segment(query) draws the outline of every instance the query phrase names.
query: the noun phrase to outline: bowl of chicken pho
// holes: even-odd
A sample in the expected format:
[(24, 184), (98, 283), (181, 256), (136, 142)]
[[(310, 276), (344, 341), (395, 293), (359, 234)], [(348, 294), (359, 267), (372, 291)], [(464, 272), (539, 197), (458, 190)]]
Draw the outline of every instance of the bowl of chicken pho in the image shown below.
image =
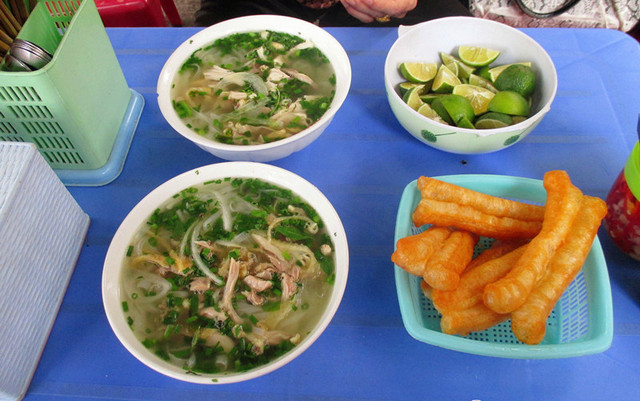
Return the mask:
[(338, 214), (324, 195), (308, 181), (282, 168), (254, 162), (225, 162), (194, 169), (169, 180), (148, 194), (128, 214), (113, 237), (104, 262), (102, 281), (103, 304), (111, 327), (122, 344), (141, 362), (160, 373), (179, 380), (208, 384), (239, 382), (261, 376), (282, 367), (304, 352), (328, 326), (342, 299), (348, 276), (348, 247), (346, 235)]
[(167, 60), (160, 74), (157, 87), (158, 103), (164, 117), (173, 129), (203, 149), (224, 160), (265, 162), (282, 158), (302, 149), (315, 140), (327, 127), (347, 96), (351, 81), (351, 69), (348, 56), (338, 41), (323, 29), (305, 21), (288, 17), (272, 15), (261, 15), (231, 19), (206, 28), (182, 43)]

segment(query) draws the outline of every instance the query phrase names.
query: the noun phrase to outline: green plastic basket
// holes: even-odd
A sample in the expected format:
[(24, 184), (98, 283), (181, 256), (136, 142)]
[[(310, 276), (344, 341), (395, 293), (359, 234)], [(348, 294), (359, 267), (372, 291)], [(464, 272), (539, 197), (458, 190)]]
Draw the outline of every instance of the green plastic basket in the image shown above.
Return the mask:
[(17, 37), (33, 42), (53, 54), (52, 60), (41, 69), (30, 72), (16, 72), (0, 71), (0, 141), (32, 142), (50, 165), (68, 185), (102, 185), (119, 175), (142, 108), (143, 98), (129, 89), (93, 0), (40, 1), (25, 22)]
[[(547, 320), (547, 327), (545, 339), (539, 345), (528, 345), (520, 342), (512, 333), (509, 320), (484, 331), (472, 333), (465, 337), (445, 334), (440, 331), (440, 315), (429, 299), (425, 297), (420, 287), (421, 278), (412, 275), (395, 265), (395, 277), (400, 309), (404, 325), (410, 335), (420, 341), (445, 348), (480, 355), (511, 358), (542, 359), (580, 356), (604, 351), (610, 347), (613, 335), (613, 318), (611, 292), (607, 268), (600, 243), (597, 236), (581, 271), (567, 289)], [(537, 204), (545, 204), (546, 192), (540, 180), (496, 175), (451, 175), (434, 178), (490, 195)], [(401, 199), (397, 216), (395, 235), (395, 244), (400, 239), (423, 231), (425, 227), (415, 227), (410, 217), (422, 197), (415, 180), (406, 186)], [(490, 245), (490, 241), (479, 241), (478, 248), (483, 249)]]

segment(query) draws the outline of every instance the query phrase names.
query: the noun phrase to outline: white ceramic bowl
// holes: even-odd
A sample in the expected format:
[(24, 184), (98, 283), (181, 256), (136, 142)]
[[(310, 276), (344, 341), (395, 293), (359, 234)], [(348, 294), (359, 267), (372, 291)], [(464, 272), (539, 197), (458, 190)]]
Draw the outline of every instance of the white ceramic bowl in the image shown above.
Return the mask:
[[(158, 372), (173, 378), (189, 382), (208, 384), (230, 383), (248, 380), (271, 372), (285, 365), (303, 353), (321, 334), (329, 324), (341, 301), (347, 283), (349, 259), (347, 238), (339, 216), (326, 197), (313, 185), (299, 176), (281, 168), (270, 165), (252, 162), (228, 162), (210, 165), (194, 169), (171, 179), (153, 190), (136, 205), (123, 221), (114, 236), (107, 252), (103, 268), (102, 283), (103, 303), (108, 320), (115, 334), (128, 351), (144, 364)], [(260, 179), (290, 190), (301, 197), (318, 212), (333, 240), (335, 256), (335, 281), (328, 303), (317, 324), (300, 343), (287, 353), (265, 365), (246, 372), (223, 374), (187, 374), (184, 370), (157, 357), (140, 342), (129, 327), (122, 309), (121, 276), (123, 261), (134, 234), (158, 206), (183, 189), (205, 182), (226, 177), (250, 177)]]
[[(518, 142), (532, 131), (540, 122), (551, 106), (557, 92), (557, 75), (555, 67), (547, 52), (529, 36), (516, 29), (501, 23), (485, 19), (470, 17), (449, 17), (433, 20), (412, 26), (399, 28), (399, 37), (389, 51), (385, 62), (384, 75), (386, 92), (391, 109), (400, 123), (409, 133), (422, 142), (440, 150), (461, 154), (472, 154), (493, 152), (510, 146)], [(504, 128), (479, 130), (455, 127), (440, 123), (421, 115), (409, 107), (402, 99), (397, 90), (398, 85), (405, 80), (398, 71), (399, 64), (407, 61), (440, 62), (439, 52), (453, 53), (461, 45), (466, 45), (490, 48), (501, 51), (501, 56), (491, 65), (496, 65), (530, 61), (537, 80), (537, 87), (533, 96), (532, 113), (527, 120)]]
[[(171, 55), (161, 71), (157, 85), (158, 103), (163, 116), (176, 131), (206, 151), (225, 160), (266, 162), (283, 158), (302, 149), (319, 137), (329, 124), (347, 96), (351, 82), (351, 68), (348, 56), (338, 41), (325, 30), (303, 20), (277, 15), (258, 15), (236, 18), (218, 23), (199, 32), (181, 44)], [(170, 91), (174, 76), (184, 62), (194, 51), (215, 41), (235, 33), (261, 31), (270, 30), (292, 34), (312, 41), (330, 61), (335, 71), (336, 79), (336, 91), (330, 107), (320, 119), (308, 128), (286, 139), (259, 145), (233, 145), (220, 143), (200, 136), (188, 127), (184, 123), (177, 115), (172, 105)]]

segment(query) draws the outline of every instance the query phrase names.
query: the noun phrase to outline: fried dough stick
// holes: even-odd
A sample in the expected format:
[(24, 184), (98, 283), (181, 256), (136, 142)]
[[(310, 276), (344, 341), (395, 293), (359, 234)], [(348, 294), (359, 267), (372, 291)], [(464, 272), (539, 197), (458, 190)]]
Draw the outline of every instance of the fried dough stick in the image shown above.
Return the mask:
[(435, 289), (444, 290), (452, 290), (456, 288), (460, 279), (460, 275), (466, 268), (469, 263), (473, 258), (474, 248), (477, 241), (477, 237), (465, 231), (454, 231), (445, 239), (440, 250), (432, 255), (426, 266), (422, 276), (425, 282)]
[(515, 201), (485, 194), (467, 188), (429, 177), (422, 176), (417, 179), (417, 186), (423, 199), (431, 199), (446, 202), (455, 203), (462, 206), (469, 206), (483, 213), (499, 217), (509, 217), (515, 219), (527, 221), (535, 221), (542, 222), (544, 215), (544, 207), (542, 206)]
[(500, 257), (514, 250), (527, 243), (525, 240), (515, 239), (517, 240), (505, 241), (501, 241), (497, 240), (492, 242), (491, 246), (478, 254), (469, 264), (464, 273), (465, 274), (477, 266), (478, 266), (489, 261)]
[(443, 291), (435, 289), (431, 290), (431, 295), (434, 306), (441, 313), (454, 310), (464, 310), (483, 303), (483, 291), (485, 286), (505, 276), (512, 268), (525, 251), (526, 245), (523, 245), (501, 256), (488, 261), (474, 268), (464, 272), (457, 287), (452, 291)]
[(431, 224), (443, 227), (455, 227), (463, 231), (467, 231), (482, 236), (498, 239), (533, 238), (541, 229), (542, 221), (527, 221), (506, 217), (501, 217), (484, 213), (470, 206), (460, 205), (456, 203), (422, 198), (418, 204), (412, 215), (412, 220), (415, 226), (419, 227), (425, 224)]
[(433, 226), (421, 233), (402, 238), (396, 242), (396, 249), (390, 258), (395, 264), (411, 274), (422, 277), (426, 264), (434, 253), (440, 249), (445, 239), (451, 234), (450, 228), (438, 227)]
[(426, 298), (430, 300), (432, 300), (432, 294), (433, 290), (431, 286), (429, 286), (424, 280), (420, 282), (420, 286), (421, 290)]
[(484, 304), (497, 313), (510, 313), (522, 305), (539, 280), (544, 276), (549, 262), (556, 251), (564, 241), (581, 206), (582, 192), (572, 184), (568, 175), (565, 171), (556, 170), (545, 173), (543, 183), (548, 195), (547, 196), (543, 226), (540, 232), (528, 245), (524, 253), (510, 272), (503, 278), (486, 286), (484, 292)]
[(565, 290), (577, 275), (587, 257), (601, 222), (607, 212), (606, 203), (600, 199), (584, 195), (581, 208), (571, 228), (571, 234), (566, 241), (557, 251), (550, 263), (546, 274), (535, 289), (531, 293), (524, 305), (513, 312), (511, 325), (513, 333), (522, 342), (528, 344), (538, 344), (543, 340), (546, 332), (546, 324), (548, 317)]
[[(461, 276), (468, 274), (470, 270), (489, 261), (500, 257), (508, 253), (525, 244), (527, 242), (520, 240), (515, 240), (513, 241), (493, 241), (490, 247), (486, 249), (473, 258), (464, 271)], [(422, 291), (427, 299), (433, 300), (432, 294), (433, 288), (423, 280), (420, 284)], [(451, 291), (443, 291), (443, 293), (448, 293)], [(435, 305), (437, 309), (437, 305)]]
[(484, 304), (480, 303), (466, 309), (448, 311), (444, 313), (441, 319), (441, 331), (446, 334), (455, 334), (465, 336), (472, 332), (482, 331), (487, 329), (508, 319), (510, 314), (499, 314), (486, 307)]

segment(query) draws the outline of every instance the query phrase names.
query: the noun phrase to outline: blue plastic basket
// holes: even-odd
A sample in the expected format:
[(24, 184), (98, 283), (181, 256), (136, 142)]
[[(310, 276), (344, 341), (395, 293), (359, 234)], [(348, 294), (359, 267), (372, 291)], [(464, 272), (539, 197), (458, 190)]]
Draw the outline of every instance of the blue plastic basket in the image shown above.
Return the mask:
[[(546, 336), (539, 345), (525, 345), (512, 334), (509, 320), (482, 332), (472, 333), (465, 337), (445, 334), (440, 331), (440, 315), (429, 299), (424, 296), (420, 288), (421, 278), (410, 274), (395, 265), (396, 286), (401, 314), (406, 329), (411, 336), (420, 341), (452, 350), (488, 356), (533, 359), (572, 357), (602, 352), (610, 347), (613, 335), (613, 318), (611, 292), (607, 268), (600, 243), (597, 236), (581, 271), (564, 293), (548, 319)], [(496, 175), (451, 175), (434, 178), (494, 196), (544, 205), (546, 199), (546, 192), (540, 180)], [(414, 180), (406, 186), (402, 195), (397, 216), (395, 235), (395, 244), (401, 238), (421, 232), (425, 227), (415, 228), (410, 217), (422, 197)], [(479, 241), (478, 247), (488, 247), (489, 241)]]

